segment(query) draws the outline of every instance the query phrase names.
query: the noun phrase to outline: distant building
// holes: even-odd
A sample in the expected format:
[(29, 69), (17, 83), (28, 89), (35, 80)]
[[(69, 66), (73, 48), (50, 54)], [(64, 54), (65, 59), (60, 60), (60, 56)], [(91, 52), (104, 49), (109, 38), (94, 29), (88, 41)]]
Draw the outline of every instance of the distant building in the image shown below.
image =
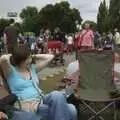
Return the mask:
[(17, 12), (9, 12), (5, 13), (0, 13), (0, 20), (1, 18), (6, 19), (11, 19), (11, 18), (15, 20), (15, 22), (21, 22), (21, 20), (19, 16), (19, 13)]
[(8, 12), (7, 15), (9, 17), (13, 17), (11, 18), (17, 17), (18, 14), (15, 12)]

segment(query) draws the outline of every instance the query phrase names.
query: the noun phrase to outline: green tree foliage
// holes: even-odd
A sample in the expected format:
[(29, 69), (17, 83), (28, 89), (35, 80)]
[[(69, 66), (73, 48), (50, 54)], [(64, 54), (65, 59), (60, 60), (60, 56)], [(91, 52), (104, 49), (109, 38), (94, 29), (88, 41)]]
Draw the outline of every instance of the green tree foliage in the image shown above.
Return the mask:
[(22, 17), (23, 22), (22, 26), (24, 30), (24, 32), (29, 32), (29, 31), (37, 33), (39, 33), (40, 28), (46, 28), (44, 29), (48, 28), (52, 30), (54, 30), (54, 28), (59, 27), (61, 28), (61, 30), (68, 33), (68, 32), (72, 32), (76, 31), (76, 26), (75, 21), (77, 20), (79, 23), (80, 24), (82, 20), (81, 16), (80, 18), (80, 13), (78, 9), (72, 8), (70, 8), (70, 6), (68, 2), (62, 2), (60, 3), (56, 3), (55, 5), (49, 4), (47, 5), (39, 11), (38, 11), (36, 7), (27, 7), (23, 9), (20, 15), (21, 19)]
[(6, 19), (0, 19), (0, 32), (3, 32), (5, 27), (9, 25), (10, 23), (10, 21)]
[(98, 29), (102, 34), (102, 32), (106, 32), (108, 28), (108, 12), (109, 12), (107, 7), (106, 4), (105, 0), (104, 1), (100, 3), (99, 9), (97, 17), (97, 25)]
[(120, 0), (110, 0), (110, 5), (108, 10), (105, 4), (105, 0), (104, 1), (103, 3), (102, 1), (99, 7), (99, 10), (97, 18), (97, 23), (99, 31), (102, 32), (112, 31), (114, 28), (118, 28), (119, 30), (120, 26)]
[(42, 9), (41, 10), (39, 14), (40, 16), (41, 27), (46, 28), (46, 27), (52, 29), (52, 30), (56, 27), (60, 27), (62, 31), (69, 33), (70, 32), (74, 32), (76, 29), (76, 25), (75, 23), (76, 19), (79, 23), (80, 24), (81, 24), (82, 18), (80, 17), (80, 13), (78, 9), (72, 8), (70, 8), (70, 4), (67, 2), (60, 2), (62, 3), (57, 3), (54, 5), (49, 4), (49, 5), (46, 6)]
[(38, 11), (36, 7), (31, 7), (27, 6), (29, 7), (24, 8), (20, 14), (20, 17), (23, 19), (30, 18), (36, 16), (38, 13)]
[(109, 24), (111, 28), (112, 29), (116, 28), (120, 28), (120, 0), (110, 0), (109, 14)]
[(23, 28), (24, 32), (33, 32), (37, 34), (40, 32), (38, 32), (40, 28), (39, 23), (39, 16), (38, 11), (36, 7), (27, 7), (25, 8), (24, 8), (20, 14), (20, 16), (23, 21), (22, 26), (22, 30)]

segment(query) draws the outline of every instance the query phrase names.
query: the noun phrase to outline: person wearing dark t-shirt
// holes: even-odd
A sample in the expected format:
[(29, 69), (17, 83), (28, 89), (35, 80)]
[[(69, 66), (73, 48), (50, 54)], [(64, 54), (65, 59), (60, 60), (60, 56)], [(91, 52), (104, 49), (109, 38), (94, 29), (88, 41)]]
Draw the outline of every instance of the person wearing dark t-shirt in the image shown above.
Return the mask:
[(65, 42), (65, 36), (63, 32), (61, 32), (60, 28), (57, 27), (54, 31), (53, 35), (53, 39), (56, 40), (58, 40), (62, 42)]
[(13, 46), (17, 44), (18, 30), (19, 29), (15, 26), (14, 25), (14, 20), (11, 20), (11, 22), (10, 26), (6, 27), (4, 31), (4, 37), (6, 44), (6, 48), (7, 46), (8, 53), (11, 53), (13, 49)]

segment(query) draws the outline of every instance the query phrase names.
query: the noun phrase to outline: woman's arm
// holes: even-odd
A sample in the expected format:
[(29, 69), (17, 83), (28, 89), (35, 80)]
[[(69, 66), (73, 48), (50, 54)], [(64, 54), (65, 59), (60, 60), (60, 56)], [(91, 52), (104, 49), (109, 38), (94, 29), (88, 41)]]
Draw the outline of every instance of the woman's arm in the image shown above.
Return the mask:
[(0, 58), (0, 66), (4, 75), (4, 77), (7, 77), (9, 75), (10, 71), (11, 63), (10, 65), (10, 60), (11, 54), (6, 54), (8, 55), (2, 55)]
[(36, 54), (38, 55), (33, 55), (33, 58), (35, 61), (36, 66), (38, 71), (39, 71), (48, 65), (48, 64), (54, 57), (54, 55), (50, 54)]

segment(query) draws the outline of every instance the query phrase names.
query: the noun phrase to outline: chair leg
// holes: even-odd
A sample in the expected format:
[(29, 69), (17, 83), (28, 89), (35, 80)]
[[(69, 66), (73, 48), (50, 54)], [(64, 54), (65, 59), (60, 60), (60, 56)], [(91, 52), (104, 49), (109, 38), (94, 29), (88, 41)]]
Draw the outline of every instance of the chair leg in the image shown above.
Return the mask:
[(117, 120), (117, 116), (116, 109), (116, 102), (114, 102), (114, 120)]
[(91, 120), (95, 118), (96, 117), (97, 117), (101, 120), (104, 120), (104, 118), (100, 116), (100, 113), (101, 113), (111, 106), (114, 105), (114, 120), (117, 120), (116, 107), (116, 102), (112, 102), (110, 103), (106, 106), (100, 110), (99, 111), (99, 112), (97, 112), (89, 105), (84, 101), (81, 102), (86, 106), (87, 106), (87, 107), (90, 111), (94, 113), (95, 114), (88, 119), (89, 120)]

